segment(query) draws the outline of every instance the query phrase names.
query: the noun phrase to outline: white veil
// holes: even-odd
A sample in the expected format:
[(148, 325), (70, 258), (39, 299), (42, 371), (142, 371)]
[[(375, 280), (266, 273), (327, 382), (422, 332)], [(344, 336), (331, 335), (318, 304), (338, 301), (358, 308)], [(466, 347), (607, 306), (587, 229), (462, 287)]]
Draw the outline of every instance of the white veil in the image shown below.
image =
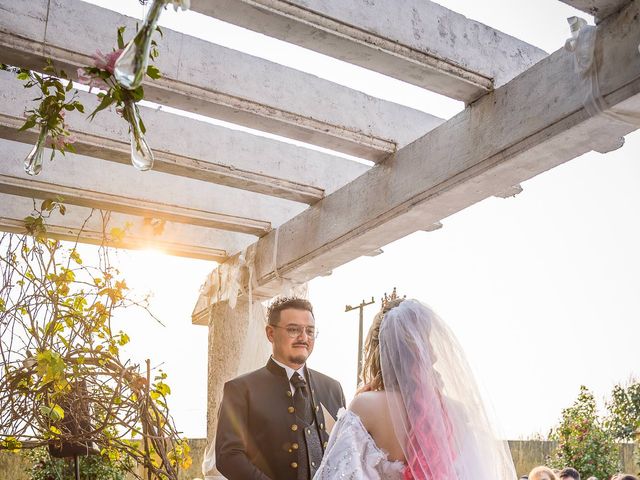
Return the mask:
[(405, 300), (385, 314), (380, 327), (379, 339), (382, 375), (396, 434), (402, 444), (407, 463), (406, 479), (427, 480), (511, 480), (517, 478), (507, 443), (496, 438), (471, 371), (460, 346), (453, 334), (437, 315), (430, 308), (416, 300)]

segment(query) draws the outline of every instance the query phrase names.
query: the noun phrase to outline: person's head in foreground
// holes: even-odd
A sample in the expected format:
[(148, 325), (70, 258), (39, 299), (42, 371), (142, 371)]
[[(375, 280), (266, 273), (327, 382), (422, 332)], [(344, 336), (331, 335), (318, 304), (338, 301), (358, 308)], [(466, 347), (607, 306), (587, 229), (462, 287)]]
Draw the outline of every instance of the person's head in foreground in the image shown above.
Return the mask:
[(612, 477), (612, 480), (639, 480), (638, 477), (635, 476), (630, 474), (619, 474)]
[(579, 472), (575, 469), (570, 467), (566, 467), (560, 472), (559, 477), (562, 480), (580, 480), (580, 476)]
[(558, 478), (553, 471), (553, 470), (545, 466), (537, 466), (528, 474), (529, 480), (558, 480)]
[(403, 448), (408, 467), (415, 479), (442, 480), (452, 478), (515, 478), (516, 474), (506, 442), (499, 440), (488, 417), (474, 378), (463, 351), (454, 335), (436, 313), (429, 307), (414, 299), (396, 299), (387, 303), (375, 318), (365, 341), (362, 391), (384, 391), (396, 436)]

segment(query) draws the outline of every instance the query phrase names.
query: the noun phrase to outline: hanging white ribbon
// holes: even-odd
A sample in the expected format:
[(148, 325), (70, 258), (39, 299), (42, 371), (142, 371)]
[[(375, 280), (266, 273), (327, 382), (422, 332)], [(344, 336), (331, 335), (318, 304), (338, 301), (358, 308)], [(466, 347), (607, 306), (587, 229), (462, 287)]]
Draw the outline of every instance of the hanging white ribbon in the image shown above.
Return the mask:
[(599, 70), (597, 59), (596, 50), (598, 27), (593, 25), (588, 25), (584, 19), (574, 16), (567, 19), (570, 26), (571, 36), (565, 43), (565, 49), (574, 54), (574, 61), (576, 72), (581, 76), (583, 88), (586, 92), (586, 96), (583, 102), (586, 111), (592, 116), (603, 115), (612, 120), (640, 128), (640, 113), (618, 107), (610, 107), (602, 95), (598, 78)]

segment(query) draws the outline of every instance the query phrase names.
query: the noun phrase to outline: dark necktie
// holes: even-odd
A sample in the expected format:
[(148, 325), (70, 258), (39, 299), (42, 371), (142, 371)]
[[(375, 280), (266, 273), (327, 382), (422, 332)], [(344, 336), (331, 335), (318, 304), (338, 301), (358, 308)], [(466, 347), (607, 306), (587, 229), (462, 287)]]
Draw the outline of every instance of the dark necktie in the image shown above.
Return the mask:
[(296, 371), (291, 378), (291, 384), (295, 387), (294, 402), (294, 406), (298, 417), (305, 425), (309, 425), (313, 420), (310, 404), (308, 386), (306, 380)]

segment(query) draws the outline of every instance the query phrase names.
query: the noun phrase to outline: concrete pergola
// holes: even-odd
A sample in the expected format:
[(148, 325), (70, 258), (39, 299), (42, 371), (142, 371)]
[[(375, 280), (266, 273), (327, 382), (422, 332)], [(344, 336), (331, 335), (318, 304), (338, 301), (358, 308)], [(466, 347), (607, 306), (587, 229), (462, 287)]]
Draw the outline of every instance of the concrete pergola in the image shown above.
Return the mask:
[[(299, 71), (166, 29), (160, 42), (162, 79), (145, 83), (146, 98), (155, 103), (222, 120), (372, 161), (374, 166), (152, 108), (141, 108), (156, 161), (153, 172), (139, 173), (130, 167), (127, 125), (113, 113), (100, 115), (92, 122), (73, 114), (67, 120), (77, 140), (78, 154), (48, 164), (37, 178), (26, 177), (21, 163), (38, 135), (35, 131), (17, 132), (31, 96), (9, 72), (0, 72), (0, 148), (5, 157), (0, 164), (0, 230), (21, 231), (23, 216), (32, 209), (32, 199), (62, 195), (70, 211), (51, 231), (55, 236), (93, 243), (102, 241), (98, 218), (79, 231), (91, 208), (110, 211), (112, 225), (133, 224), (125, 247), (157, 246), (172, 254), (218, 261), (193, 312), (193, 322), (209, 328), (209, 382), (208, 435), (211, 440), (223, 381), (257, 366), (251, 359), (266, 348), (248, 314), (288, 285), (302, 284), (360, 256), (376, 254), (382, 246), (414, 232), (434, 228), (444, 218), (490, 196), (517, 193), (519, 183), (589, 151), (607, 152), (622, 145), (621, 137), (636, 129), (630, 124), (614, 121), (605, 114), (589, 115), (583, 104), (586, 94), (571, 52), (561, 49), (551, 54), (427, 0), (191, 0), (192, 10), (370, 69), (466, 103), (465, 110), (448, 120), (382, 100)], [(39, 70), (48, 57), (69, 73), (91, 62), (92, 53), (111, 49), (117, 25), (133, 26), (136, 20), (77, 0), (0, 0), (0, 62)], [(640, 2), (636, 0), (562, 0), (596, 18), (599, 88), (610, 110), (640, 113)], [(150, 219), (166, 221), (162, 233), (149, 228)], [(81, 99), (89, 108), (96, 103), (96, 96), (84, 92)]]

